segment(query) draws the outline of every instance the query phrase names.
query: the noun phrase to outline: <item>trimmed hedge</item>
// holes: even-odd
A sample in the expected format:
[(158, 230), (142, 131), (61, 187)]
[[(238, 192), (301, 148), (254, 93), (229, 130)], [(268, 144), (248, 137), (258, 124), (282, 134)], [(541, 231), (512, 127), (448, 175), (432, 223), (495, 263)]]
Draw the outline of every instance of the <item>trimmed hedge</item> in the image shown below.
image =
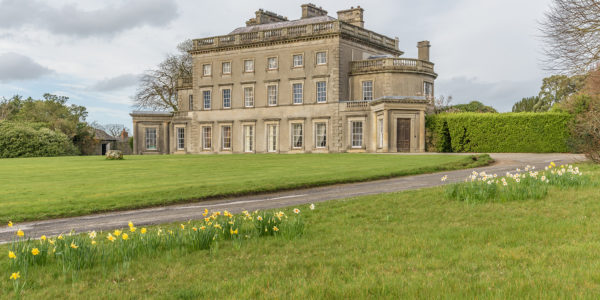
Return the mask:
[(568, 126), (572, 119), (572, 115), (564, 113), (445, 113), (447, 114), (428, 115), (426, 121), (426, 126), (428, 134), (427, 141), (427, 151), (446, 152), (525, 152), (540, 153), (569, 152), (568, 140), (570, 136)]
[(38, 124), (22, 123), (4, 121), (0, 121), (0, 158), (31, 157), (43, 157), (56, 156), (75, 155), (79, 154), (77, 149), (66, 135), (62, 133), (53, 131), (47, 128), (42, 127)]

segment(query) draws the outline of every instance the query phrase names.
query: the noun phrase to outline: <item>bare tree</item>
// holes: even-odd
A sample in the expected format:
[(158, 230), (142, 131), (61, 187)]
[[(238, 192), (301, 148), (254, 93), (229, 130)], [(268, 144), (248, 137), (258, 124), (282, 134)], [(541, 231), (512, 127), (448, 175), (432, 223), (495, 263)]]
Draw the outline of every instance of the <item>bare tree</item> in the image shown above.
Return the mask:
[(192, 40), (186, 40), (178, 45), (179, 54), (170, 55), (154, 69), (146, 71), (140, 78), (140, 84), (134, 98), (134, 107), (140, 109), (167, 110), (178, 111), (177, 92), (177, 88), (178, 79), (192, 76), (192, 58), (188, 51), (192, 49), (193, 45)]
[(129, 129), (122, 124), (107, 124), (105, 125), (104, 126), (105, 130), (109, 135), (113, 137), (117, 137), (120, 136), (123, 130), (129, 134)]
[(597, 67), (600, 61), (600, 1), (596, 0), (555, 0), (549, 11), (545, 16), (545, 20), (541, 24), (541, 29), (545, 46), (544, 50), (547, 57), (545, 63), (548, 70), (569, 74), (584, 74)]
[(444, 112), (450, 108), (453, 98), (451, 95), (447, 97), (443, 95), (441, 95), (434, 99), (434, 113), (439, 113)]

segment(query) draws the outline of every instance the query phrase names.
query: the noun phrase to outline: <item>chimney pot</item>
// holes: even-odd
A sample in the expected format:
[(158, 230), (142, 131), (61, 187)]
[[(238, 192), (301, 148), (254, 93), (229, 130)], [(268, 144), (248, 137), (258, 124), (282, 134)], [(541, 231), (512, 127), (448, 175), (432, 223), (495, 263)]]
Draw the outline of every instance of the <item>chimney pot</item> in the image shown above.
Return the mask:
[(430, 60), (430, 48), (431, 46), (429, 41), (421, 41), (417, 43), (418, 53), (418, 58), (419, 60), (428, 61)]

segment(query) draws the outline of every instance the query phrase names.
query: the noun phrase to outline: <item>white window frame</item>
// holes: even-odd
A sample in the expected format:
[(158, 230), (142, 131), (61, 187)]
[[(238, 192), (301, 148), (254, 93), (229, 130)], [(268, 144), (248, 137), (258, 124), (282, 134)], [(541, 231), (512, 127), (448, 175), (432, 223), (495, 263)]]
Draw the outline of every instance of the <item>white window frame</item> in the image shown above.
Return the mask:
[[(146, 127), (145, 126), (144, 131), (145, 150), (150, 150), (154, 151), (158, 150), (158, 144), (157, 146), (158, 140), (158, 128), (156, 127)], [(149, 130), (153, 130), (153, 136), (151, 140), (148, 135), (149, 131)], [(149, 141), (153, 141), (154, 146), (153, 147), (149, 147)]]
[[(313, 123), (314, 131), (314, 136), (315, 140), (314, 143), (314, 147), (318, 149), (322, 149), (327, 148), (327, 122), (325, 121), (316, 121)], [(319, 128), (320, 126), (324, 126), (324, 130), (323, 134), (319, 133)], [(323, 137), (324, 145), (322, 145), (318, 142), (320, 142), (320, 137)]]
[[(221, 149), (224, 150), (231, 150), (232, 148), (232, 140), (233, 142), (232, 135), (232, 130), (233, 126), (230, 124), (226, 124), (228, 125), (222, 125), (220, 126), (221, 134), (220, 132), (221, 138)], [(225, 128), (228, 128), (229, 130), (229, 136), (226, 136), (225, 133)], [(229, 144), (228, 147), (224, 147), (226, 146), (226, 142), (225, 144), (227, 137), (229, 140), (228, 139)]]
[[(325, 80), (321, 81), (319, 81), (315, 82), (316, 98), (316, 102), (319, 103), (326, 103), (327, 101), (327, 81)], [(324, 85), (324, 95), (323, 93), (324, 98), (320, 99), (319, 84), (321, 83), (325, 84)]]
[(255, 125), (253, 124), (243, 124), (242, 128), (243, 130), (244, 141), (243, 148), (245, 153), (251, 153), (255, 152)]
[[(303, 149), (305, 145), (304, 136), (304, 122), (292, 122), (290, 125), (291, 148), (295, 150), (299, 149)], [(298, 146), (296, 138), (298, 138), (300, 143), (300, 145)], [(300, 133), (298, 136), (297, 128), (300, 128)]]
[[(255, 103), (254, 92), (254, 86), (243, 86), (243, 87), (244, 107), (249, 108), (254, 107)], [(247, 93), (247, 90), (251, 92)]]
[[(315, 55), (315, 64), (318, 65), (327, 65), (327, 51), (317, 51)], [(320, 53), (322, 56), (321, 58), (323, 58), (325, 59), (320, 61)]]
[(278, 85), (276, 84), (268, 84), (266, 89), (267, 91), (267, 102), (268, 106), (277, 106), (278, 104)]
[[(224, 88), (221, 90), (221, 94), (222, 104), (223, 109), (230, 109), (231, 107), (231, 93), (232, 89), (228, 87), (229, 88)], [(228, 100), (229, 105), (227, 106), (225, 105), (226, 103), (225, 99), (226, 100)], [(224, 91), (227, 91), (228, 97), (226, 97), (226, 92)]]
[[(292, 103), (295, 105), (299, 105), (303, 104), (304, 96), (304, 91), (303, 93), (304, 87), (304, 83), (302, 82), (292, 82)], [(296, 85), (300, 85), (300, 93), (298, 94), (296, 88), (295, 90)], [(296, 96), (299, 95), (300, 96), (299, 100), (301, 101), (297, 102), (296, 101)]]
[(278, 151), (279, 139), (279, 124), (277, 123), (266, 123), (265, 125), (267, 131), (266, 135), (267, 139), (266, 138), (267, 144), (267, 152), (271, 153), (275, 153)]
[[(304, 66), (304, 58), (302, 53), (297, 53), (299, 54), (293, 54), (292, 57), (292, 67), (295, 68), (300, 68)], [(299, 60), (295, 59), (298, 58), (299, 58)]]
[[(433, 97), (434, 93), (434, 85), (432, 82), (424, 81), (423, 84), (423, 95), (427, 97)], [(428, 91), (428, 87), (430, 87), (429, 93)]]
[[(364, 144), (364, 123), (366, 123), (362, 120), (351, 120), (350, 123), (350, 140), (351, 148), (362, 148)], [(360, 132), (356, 131), (355, 125), (357, 125), (360, 124)], [(358, 144), (356, 143), (354, 142), (358, 142)]]
[(203, 64), (202, 67), (202, 72), (203, 76), (211, 76), (212, 74), (212, 65), (210, 64)]
[(373, 91), (374, 93), (373, 84), (373, 80), (363, 80), (365, 81), (361, 81), (362, 93), (362, 100), (365, 101), (372, 101), (373, 99)]
[(212, 148), (212, 126), (202, 126), (202, 149), (205, 150), (211, 150)]
[[(253, 73), (255, 68), (254, 64), (254, 60), (252, 59), (246, 59), (244, 60), (243, 69), (244, 73)], [(248, 65), (250, 65), (251, 68), (248, 68)], [(250, 64), (248, 64), (249, 62)]]
[[(230, 75), (232, 69), (230, 60), (226, 62), (222, 62), (222, 74), (225, 75)], [(227, 68), (225, 67), (228, 66)]]
[(175, 127), (176, 135), (176, 149), (179, 151), (185, 150), (185, 127), (180, 126), (176, 126), (178, 127)]
[[(202, 96), (203, 110), (209, 110), (211, 109), (212, 97), (212, 90), (202, 90)], [(207, 96), (208, 94), (208, 98)]]
[(267, 60), (267, 69), (270, 70), (277, 70), (278, 68), (278, 57), (274, 56), (275, 57), (268, 57)]
[(188, 108), (191, 112), (193, 109), (193, 95), (189, 95), (188, 100), (189, 101), (188, 104)]

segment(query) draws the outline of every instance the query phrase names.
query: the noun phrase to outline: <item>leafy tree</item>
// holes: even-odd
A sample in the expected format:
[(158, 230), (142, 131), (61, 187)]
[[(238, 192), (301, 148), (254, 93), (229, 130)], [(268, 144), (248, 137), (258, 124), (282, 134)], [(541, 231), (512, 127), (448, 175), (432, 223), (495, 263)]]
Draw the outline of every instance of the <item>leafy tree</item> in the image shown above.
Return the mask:
[(186, 40), (178, 45), (179, 54), (170, 55), (154, 69), (148, 70), (140, 77), (140, 84), (134, 98), (134, 107), (140, 109), (167, 110), (178, 111), (177, 91), (176, 88), (179, 79), (192, 77), (192, 58), (188, 51), (192, 50), (193, 44), (191, 40)]
[(541, 27), (542, 32), (545, 44), (545, 52), (547, 57), (546, 64), (548, 69), (563, 73), (578, 74), (584, 74), (593, 69), (595, 69), (600, 61), (600, 3), (596, 0), (554, 0), (549, 12), (547, 13)]
[(541, 89), (539, 93), (540, 105), (539, 111), (547, 111), (555, 104), (563, 102), (570, 96), (580, 91), (584, 87), (586, 76), (578, 75), (570, 77), (565, 75), (554, 75), (549, 77), (544, 78), (542, 84)]
[(497, 113), (497, 112), (493, 107), (484, 105), (484, 104), (478, 101), (473, 101), (467, 104), (459, 104), (451, 106), (447, 111), (448, 112), (468, 112), (489, 113)]

